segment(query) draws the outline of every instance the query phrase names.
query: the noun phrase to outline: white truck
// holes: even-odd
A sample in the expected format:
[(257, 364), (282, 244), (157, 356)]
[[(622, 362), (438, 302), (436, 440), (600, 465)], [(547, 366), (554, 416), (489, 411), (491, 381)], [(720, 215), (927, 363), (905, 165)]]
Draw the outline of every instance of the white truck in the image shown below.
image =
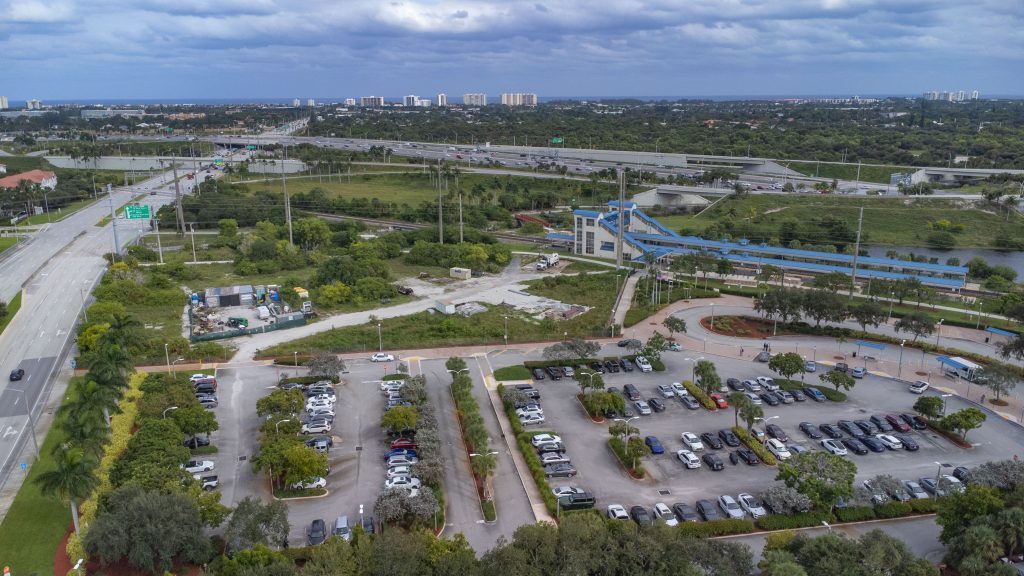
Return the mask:
[(536, 264), (536, 270), (544, 270), (553, 266), (559, 262), (559, 255), (556, 253), (552, 253), (550, 254), (544, 254), (540, 256)]

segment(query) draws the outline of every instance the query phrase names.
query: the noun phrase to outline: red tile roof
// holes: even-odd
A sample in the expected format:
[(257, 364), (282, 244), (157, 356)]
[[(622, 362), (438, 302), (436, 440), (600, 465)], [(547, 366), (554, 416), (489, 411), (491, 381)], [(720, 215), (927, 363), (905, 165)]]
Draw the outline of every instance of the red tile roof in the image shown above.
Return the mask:
[(46, 180), (54, 178), (55, 174), (52, 172), (35, 169), (30, 171), (9, 176), (0, 179), (0, 188), (13, 188), (17, 187), (18, 183), (23, 180), (28, 180), (36, 184), (41, 184)]

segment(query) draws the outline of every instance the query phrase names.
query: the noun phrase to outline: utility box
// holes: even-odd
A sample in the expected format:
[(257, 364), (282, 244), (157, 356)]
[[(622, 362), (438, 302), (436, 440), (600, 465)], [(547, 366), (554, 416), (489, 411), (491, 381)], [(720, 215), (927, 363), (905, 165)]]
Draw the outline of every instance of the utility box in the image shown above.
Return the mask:
[(455, 314), (456, 310), (456, 306), (452, 301), (448, 300), (437, 300), (434, 305), (434, 309), (441, 313), (446, 315), (450, 315)]
[(472, 273), (471, 269), (465, 268), (455, 267), (450, 268), (450, 277), (465, 280), (471, 279)]
[(270, 309), (266, 306), (258, 306), (257, 309), (257, 314), (259, 319), (265, 321), (270, 318)]

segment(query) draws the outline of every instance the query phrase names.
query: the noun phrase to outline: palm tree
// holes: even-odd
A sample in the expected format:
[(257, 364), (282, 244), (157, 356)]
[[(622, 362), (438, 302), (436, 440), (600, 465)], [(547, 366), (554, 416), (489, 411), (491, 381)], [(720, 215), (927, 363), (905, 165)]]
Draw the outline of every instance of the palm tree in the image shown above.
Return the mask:
[(55, 453), (55, 468), (39, 475), (35, 480), (41, 492), (45, 495), (58, 497), (62, 501), (69, 501), (76, 535), (80, 537), (80, 530), (77, 506), (78, 501), (87, 497), (97, 485), (99, 481), (94, 474), (95, 461), (91, 458), (80, 448), (62, 448)]
[(89, 370), (87, 377), (98, 382), (102, 385), (119, 389), (127, 388), (126, 375), (132, 367), (131, 358), (121, 346), (111, 343), (102, 337), (88, 364)]
[(746, 408), (750, 405), (750, 399), (743, 392), (734, 392), (728, 395), (728, 403), (734, 408), (735, 426), (738, 427), (741, 412), (745, 412)]
[(59, 450), (71, 447), (77, 447), (94, 457), (98, 458), (102, 456), (104, 445), (107, 438), (108, 430), (99, 411), (94, 411), (65, 416), (59, 423), (61, 431), (65, 436), (65, 442), (57, 446), (52, 450), (55, 455)]
[(749, 402), (746, 406), (740, 409), (739, 417), (743, 419), (747, 425), (748, 430), (751, 430), (755, 421), (762, 419), (764, 415), (762, 407)]
[(117, 408), (117, 404), (121, 396), (119, 390), (113, 387), (103, 385), (93, 380), (79, 380), (73, 385), (74, 391), (74, 400), (64, 403), (58, 411), (58, 415), (67, 416), (78, 421), (81, 415), (93, 412), (102, 413), (106, 426), (110, 428), (110, 411)]
[(1015, 554), (1024, 549), (1024, 510), (1017, 508), (1008, 508), (999, 512), (992, 523), (993, 528), (999, 536), (1003, 543), (1005, 554)]
[(138, 321), (128, 315), (116, 313), (111, 317), (110, 326), (105, 336), (108, 340), (126, 349), (131, 339), (133, 330), (141, 325)]

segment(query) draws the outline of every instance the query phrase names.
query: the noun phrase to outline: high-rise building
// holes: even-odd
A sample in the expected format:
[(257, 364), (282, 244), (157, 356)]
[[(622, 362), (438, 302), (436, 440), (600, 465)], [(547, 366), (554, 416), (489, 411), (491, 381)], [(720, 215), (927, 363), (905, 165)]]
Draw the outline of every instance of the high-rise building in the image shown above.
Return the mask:
[(419, 97), (415, 95), (408, 95), (403, 98), (403, 105), (406, 107), (416, 107)]
[(503, 93), (501, 96), (501, 101), (502, 105), (513, 106), (536, 106), (537, 102), (536, 94), (532, 93)]
[(356, 102), (355, 98), (346, 98), (344, 101), (344, 105), (347, 106), (356, 106)]
[(313, 98), (309, 98), (308, 100), (307, 98), (307, 106), (310, 107), (315, 107), (316, 105), (315, 101)]
[(41, 110), (42, 104), (41, 100), (35, 99), (29, 99), (26, 103), (26, 108), (29, 110)]
[(5, 96), (0, 96), (0, 110), (9, 108), (8, 102), (8, 98)]
[(416, 102), (416, 107), (428, 107), (432, 106), (433, 102), (430, 98), (419, 98)]
[(487, 106), (487, 95), (483, 93), (468, 93), (463, 95), (463, 104), (470, 106)]
[(446, 94), (442, 93), (438, 94), (436, 99), (438, 108), (439, 107), (445, 107), (449, 104), (447, 102), (447, 98)]
[(292, 102), (292, 107), (299, 107), (301, 104), (301, 102), (299, 98), (294, 98)]
[(384, 107), (384, 97), (376, 96), (366, 96), (360, 98), (360, 106), (365, 107)]
[(971, 100), (977, 100), (980, 98), (980, 94), (978, 90), (973, 90), (971, 93)]
[(966, 100), (966, 94), (964, 90), (959, 90), (957, 93), (957, 101), (961, 101), (961, 102)]

